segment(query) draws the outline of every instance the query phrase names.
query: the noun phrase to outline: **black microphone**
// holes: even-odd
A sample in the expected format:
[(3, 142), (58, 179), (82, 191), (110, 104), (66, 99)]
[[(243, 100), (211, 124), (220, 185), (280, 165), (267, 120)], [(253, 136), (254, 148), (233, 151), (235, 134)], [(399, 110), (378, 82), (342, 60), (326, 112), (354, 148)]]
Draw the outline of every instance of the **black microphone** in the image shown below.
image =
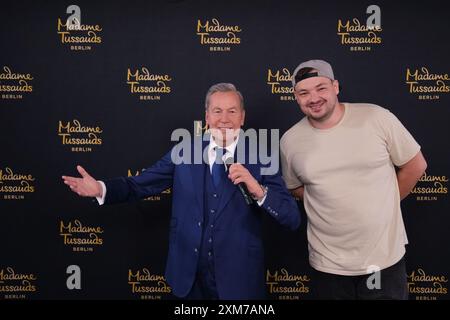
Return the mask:
[[(254, 201), (249, 192), (245, 184), (246, 183), (241, 182), (237, 184), (237, 186), (241, 193), (247, 205), (249, 205), (253, 204)], [(227, 157), (223, 162), (226, 168), (227, 173), (228, 172), (231, 165), (234, 164), (234, 161), (233, 157)]]

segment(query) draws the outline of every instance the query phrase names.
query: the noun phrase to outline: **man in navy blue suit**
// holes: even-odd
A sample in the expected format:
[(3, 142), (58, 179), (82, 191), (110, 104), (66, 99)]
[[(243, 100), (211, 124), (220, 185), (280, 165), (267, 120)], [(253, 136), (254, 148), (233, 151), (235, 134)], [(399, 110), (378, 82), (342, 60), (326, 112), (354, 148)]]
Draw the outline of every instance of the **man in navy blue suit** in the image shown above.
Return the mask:
[[(297, 204), (287, 190), (279, 174), (271, 175), (261, 174), (262, 165), (258, 161), (254, 163), (232, 163), (226, 173), (223, 159), (236, 159), (236, 152), (245, 140), (238, 133), (245, 120), (244, 102), (241, 93), (230, 83), (218, 83), (209, 89), (206, 96), (205, 107), (206, 122), (211, 132), (209, 139), (203, 145), (206, 154), (201, 164), (196, 164), (174, 161), (174, 152), (169, 152), (160, 160), (138, 176), (125, 178), (121, 177), (103, 182), (95, 180), (80, 166), (76, 166), (82, 178), (63, 176), (64, 183), (80, 196), (89, 197), (96, 197), (100, 204), (108, 204), (136, 200), (158, 194), (169, 187), (173, 190), (172, 216), (170, 226), (169, 249), (165, 275), (176, 296), (191, 299), (265, 299), (264, 261), (261, 224), (263, 214), (271, 215), (278, 223), (295, 230), (301, 222)], [(254, 200), (250, 205), (247, 198), (243, 197), (242, 189)], [(245, 149), (245, 158), (250, 159), (249, 150)]]

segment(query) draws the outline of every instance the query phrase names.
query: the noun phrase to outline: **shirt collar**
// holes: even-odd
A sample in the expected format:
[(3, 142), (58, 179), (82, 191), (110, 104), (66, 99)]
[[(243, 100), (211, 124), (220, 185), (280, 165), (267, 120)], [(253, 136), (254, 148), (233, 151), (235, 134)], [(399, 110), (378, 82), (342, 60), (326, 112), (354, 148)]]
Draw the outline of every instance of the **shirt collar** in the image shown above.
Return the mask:
[[(210, 135), (210, 139), (208, 149), (208, 153), (210, 157), (215, 159), (215, 151), (218, 146), (214, 139), (212, 135)], [(239, 135), (237, 135), (235, 140), (229, 145), (225, 147), (227, 153), (231, 155), (231, 157), (234, 157), (235, 152), (239, 138)]]

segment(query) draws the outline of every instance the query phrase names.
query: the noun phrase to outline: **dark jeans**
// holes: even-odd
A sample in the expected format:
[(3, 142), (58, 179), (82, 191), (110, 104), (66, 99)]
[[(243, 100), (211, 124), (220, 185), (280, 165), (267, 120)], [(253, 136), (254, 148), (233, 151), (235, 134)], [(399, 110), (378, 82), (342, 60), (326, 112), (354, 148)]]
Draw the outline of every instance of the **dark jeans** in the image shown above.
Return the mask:
[[(367, 280), (369, 277), (373, 280), (373, 274), (353, 276), (347, 276), (325, 273), (313, 269), (312, 276), (312, 286), (313, 294), (316, 299), (329, 300), (339, 300), (343, 299), (354, 300), (408, 300), (408, 294), (407, 277), (404, 256), (400, 261), (393, 265), (380, 271), (380, 281), (381, 285), (379, 289), (376, 288), (370, 289), (367, 284)], [(369, 281), (370, 284), (374, 281)]]

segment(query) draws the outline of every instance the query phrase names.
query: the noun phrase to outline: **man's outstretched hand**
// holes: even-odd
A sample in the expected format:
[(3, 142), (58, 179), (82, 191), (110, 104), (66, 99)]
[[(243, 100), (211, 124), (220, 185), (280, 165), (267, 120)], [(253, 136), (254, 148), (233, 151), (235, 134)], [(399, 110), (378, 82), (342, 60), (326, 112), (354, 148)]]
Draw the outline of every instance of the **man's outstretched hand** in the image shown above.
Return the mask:
[(62, 176), (64, 183), (70, 187), (72, 191), (76, 193), (80, 196), (87, 197), (102, 197), (102, 188), (100, 183), (87, 173), (85, 169), (78, 165), (77, 169), (81, 176), (81, 178), (74, 177), (68, 176)]

